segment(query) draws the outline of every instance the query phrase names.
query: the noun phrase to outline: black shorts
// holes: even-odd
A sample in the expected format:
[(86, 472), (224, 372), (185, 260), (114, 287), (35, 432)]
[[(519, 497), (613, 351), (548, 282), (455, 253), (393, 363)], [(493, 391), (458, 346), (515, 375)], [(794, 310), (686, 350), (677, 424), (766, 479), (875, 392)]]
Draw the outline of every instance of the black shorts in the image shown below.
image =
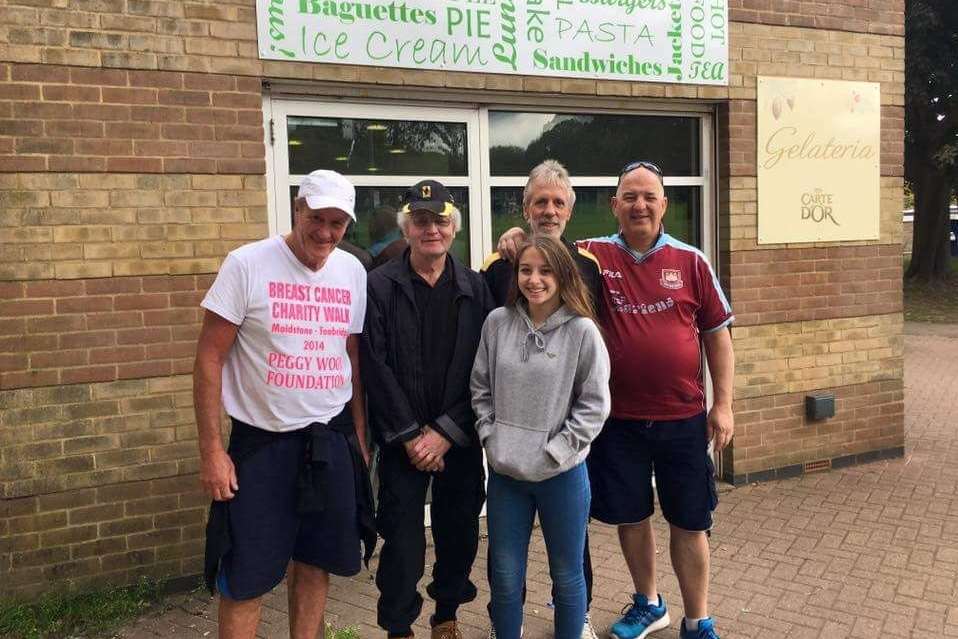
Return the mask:
[[(342, 433), (332, 432), (329, 441), (325, 510), (317, 514), (301, 515), (297, 513), (297, 480), (305, 453), (307, 438), (302, 436), (279, 436), (237, 463), (238, 490), (228, 506), (231, 549), (223, 558), (217, 578), (217, 588), (223, 595), (235, 600), (251, 599), (265, 594), (281, 582), (291, 559), (320, 568), (332, 574), (350, 576), (359, 573), (361, 566), (360, 537), (353, 464), (347, 439)], [(234, 427), (230, 442), (230, 452), (238, 448), (235, 438), (242, 435), (242, 429)]]
[(709, 456), (706, 429), (706, 416), (705, 412), (687, 419), (672, 421), (634, 421), (609, 418), (593, 444), (587, 461), (593, 495), (591, 516), (604, 523), (618, 525), (642, 522), (654, 513), (652, 477), (654, 471), (656, 488), (664, 517), (672, 526), (691, 531), (708, 531), (712, 525), (712, 513), (718, 502), (714, 476), (714, 466)]

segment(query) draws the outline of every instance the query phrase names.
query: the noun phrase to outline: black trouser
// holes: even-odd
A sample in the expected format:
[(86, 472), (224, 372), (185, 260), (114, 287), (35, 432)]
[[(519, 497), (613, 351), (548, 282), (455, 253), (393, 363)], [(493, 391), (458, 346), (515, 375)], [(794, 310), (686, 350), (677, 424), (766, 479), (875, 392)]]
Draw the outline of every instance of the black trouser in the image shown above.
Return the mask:
[(407, 633), (420, 614), (424, 600), (416, 588), (424, 572), (425, 554), (424, 508), (428, 485), (432, 482), (431, 527), (436, 556), (427, 593), (440, 606), (449, 609), (473, 600), (478, 592), (469, 578), (478, 547), (479, 527), (478, 519), (484, 500), (484, 472), (481, 447), (475, 445), (465, 448), (454, 446), (444, 456), (445, 470), (440, 473), (419, 472), (410, 462), (404, 448), (399, 445), (381, 448), (379, 464), (379, 500), (376, 519), (377, 529), (384, 541), (376, 577), (380, 595), (377, 607), (377, 624), (390, 633)]
[[(588, 529), (586, 529), (585, 542), (583, 556), (583, 569), (586, 587), (586, 594), (587, 596), (586, 607), (587, 612), (590, 608), (592, 599), (593, 577), (591, 558), (589, 547), (589, 540)], [(491, 583), (491, 579), (489, 574), (490, 566), (489, 558), (487, 553), (487, 560), (486, 564), (487, 572), (487, 583)], [(526, 601), (527, 595), (527, 589), (524, 584), (522, 594), (522, 599), (523, 605)], [(491, 618), (491, 600), (487, 605), (487, 610)]]

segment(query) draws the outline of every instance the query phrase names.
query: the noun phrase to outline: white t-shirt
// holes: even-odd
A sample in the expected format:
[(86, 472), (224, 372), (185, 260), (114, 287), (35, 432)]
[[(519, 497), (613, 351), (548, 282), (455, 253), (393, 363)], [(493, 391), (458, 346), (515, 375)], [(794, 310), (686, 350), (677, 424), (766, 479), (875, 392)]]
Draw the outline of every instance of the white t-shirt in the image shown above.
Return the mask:
[(280, 235), (239, 247), (228, 255), (201, 306), (239, 326), (236, 340), (228, 355), (222, 374), (224, 408), (230, 416), (260, 428), (277, 432), (299, 429), (315, 421), (325, 422), (337, 415), (352, 396), (351, 365), (346, 349), (347, 335), (362, 332), (366, 306), (366, 271), (355, 257), (337, 248), (330, 255), (322, 268), (314, 272), (299, 261)]

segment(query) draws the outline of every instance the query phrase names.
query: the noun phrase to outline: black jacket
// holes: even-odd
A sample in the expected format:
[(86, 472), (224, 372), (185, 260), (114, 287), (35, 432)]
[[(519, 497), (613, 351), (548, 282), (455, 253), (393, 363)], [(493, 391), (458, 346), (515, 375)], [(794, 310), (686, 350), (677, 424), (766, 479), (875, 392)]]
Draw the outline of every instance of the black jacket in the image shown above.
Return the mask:
[[(408, 398), (422, 396), (424, 374), (422, 370), (419, 325), (407, 250), (404, 254), (374, 270), (368, 277), (367, 311), (361, 341), (361, 372), (368, 402), (370, 426), (378, 442), (386, 445), (402, 443), (415, 437), (424, 425), (419, 423)], [(456, 345), (447, 371), (442, 413), (432, 425), (457, 446), (478, 445), (475, 429), (475, 416), (472, 410), (469, 380), (485, 317), (496, 305), (482, 277), (465, 266), (450, 254), (456, 291), (455, 303), (459, 305)]]

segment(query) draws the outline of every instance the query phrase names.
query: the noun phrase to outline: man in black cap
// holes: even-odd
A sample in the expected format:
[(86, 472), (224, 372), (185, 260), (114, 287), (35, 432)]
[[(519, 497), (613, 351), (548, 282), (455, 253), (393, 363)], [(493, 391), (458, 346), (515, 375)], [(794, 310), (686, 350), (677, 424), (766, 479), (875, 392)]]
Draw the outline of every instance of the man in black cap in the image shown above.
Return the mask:
[(427, 592), (437, 603), (431, 621), (433, 639), (462, 639), (455, 620), (458, 606), (476, 598), (476, 588), (469, 578), (478, 545), (478, 519), (485, 496), (482, 451), (475, 430), (475, 417), (471, 407), (469, 379), (484, 320), (495, 303), (482, 278), (448, 253), (461, 223), (461, 215), (447, 189), (437, 181), (425, 180), (408, 189), (396, 220), (409, 246), (402, 254), (369, 274), (366, 322), (361, 344), (362, 371), (369, 404), (369, 424), (380, 446), (377, 530), (384, 541), (376, 581), (380, 594), (377, 622), (392, 637), (409, 637), (424, 602), (416, 588), (425, 568), (424, 510), (427, 491), (432, 483), (431, 521), (436, 558)]

